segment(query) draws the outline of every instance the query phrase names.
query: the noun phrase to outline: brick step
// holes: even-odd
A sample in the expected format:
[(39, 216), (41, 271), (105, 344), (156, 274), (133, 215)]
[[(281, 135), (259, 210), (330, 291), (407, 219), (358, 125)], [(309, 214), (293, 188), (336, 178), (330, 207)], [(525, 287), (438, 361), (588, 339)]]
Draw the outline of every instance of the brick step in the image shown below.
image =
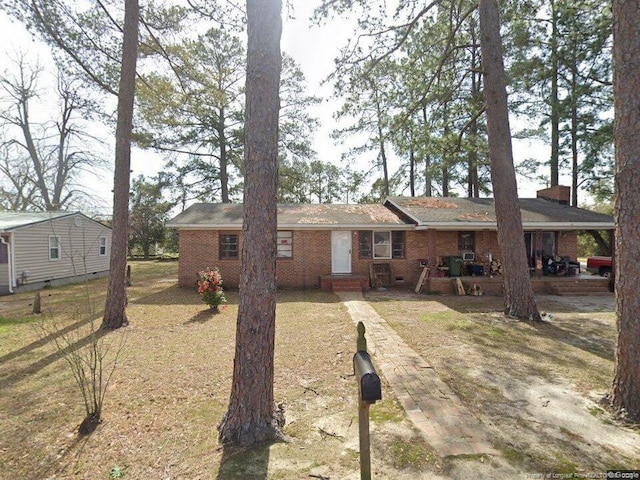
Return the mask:
[(605, 291), (591, 292), (577, 291), (575, 292), (555, 292), (554, 294), (558, 296), (605, 296), (612, 295), (612, 293)]
[(362, 292), (362, 286), (360, 280), (351, 278), (346, 278), (344, 279), (334, 279), (332, 282), (332, 291), (336, 292), (339, 291), (345, 292), (346, 291), (350, 291), (354, 292), (358, 291)]
[(550, 288), (551, 292), (558, 295), (604, 295), (611, 294), (606, 286), (589, 286), (579, 285), (577, 286), (554, 286)]
[(359, 286), (334, 286), (332, 290), (334, 292), (362, 292), (362, 288), (358, 285)]

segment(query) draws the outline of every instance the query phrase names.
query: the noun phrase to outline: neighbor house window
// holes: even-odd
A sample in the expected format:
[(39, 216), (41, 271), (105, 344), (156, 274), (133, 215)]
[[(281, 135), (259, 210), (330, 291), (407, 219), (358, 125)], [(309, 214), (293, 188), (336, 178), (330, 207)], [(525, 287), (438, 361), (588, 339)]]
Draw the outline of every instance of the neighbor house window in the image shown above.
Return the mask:
[(60, 245), (60, 237), (55, 235), (49, 235), (49, 260), (58, 260), (61, 258)]
[(8, 264), (8, 245), (0, 242), (0, 264)]
[(473, 232), (460, 232), (458, 235), (458, 248), (460, 252), (475, 252), (475, 237)]
[(277, 258), (292, 258), (293, 238), (292, 231), (277, 231)]
[(107, 250), (107, 238), (105, 237), (100, 237), (99, 240), (99, 256), (106, 256)]
[(222, 259), (238, 259), (238, 234), (220, 234), (220, 238), (219, 243), (220, 247), (219, 258)]
[(405, 231), (359, 231), (360, 259), (378, 259), (405, 258)]

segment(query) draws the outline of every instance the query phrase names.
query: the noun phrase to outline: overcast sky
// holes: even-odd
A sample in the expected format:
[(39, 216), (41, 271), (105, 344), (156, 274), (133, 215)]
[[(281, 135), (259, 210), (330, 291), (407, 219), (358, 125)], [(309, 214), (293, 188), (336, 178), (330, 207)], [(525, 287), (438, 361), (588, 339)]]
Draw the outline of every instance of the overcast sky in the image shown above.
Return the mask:
[[(294, 19), (284, 18), (282, 42), (282, 50), (290, 55), (300, 64), (308, 83), (309, 93), (324, 98), (322, 104), (314, 108), (312, 112), (322, 123), (315, 136), (313, 145), (320, 160), (339, 164), (343, 147), (335, 145), (329, 135), (335, 124), (332, 115), (340, 105), (338, 101), (331, 99), (332, 89), (330, 85), (321, 85), (322, 81), (332, 72), (335, 58), (353, 30), (351, 23), (346, 19), (334, 19), (320, 27), (312, 26), (309, 19), (317, 1), (301, 0), (292, 0)], [(4, 12), (0, 12), (0, 62), (2, 72), (7, 68), (7, 53), (11, 54), (20, 49), (28, 48), (30, 52), (39, 52), (40, 60), (45, 64), (51, 65), (49, 54), (35, 43), (21, 25), (10, 21)], [(136, 149), (132, 155), (132, 176), (143, 174), (148, 176), (156, 174), (162, 167), (161, 157)], [(110, 172), (104, 172), (102, 180), (89, 180), (97, 194), (103, 198), (103, 208), (108, 211), (111, 200), (111, 190), (113, 181)], [(545, 147), (527, 142), (514, 143), (515, 161), (536, 154), (546, 154)], [(519, 184), (520, 196), (525, 197), (535, 196), (535, 191), (545, 186), (520, 179)], [(362, 159), (356, 166), (364, 169), (376, 157), (374, 152)], [(391, 165), (390, 173), (394, 171), (397, 165)]]

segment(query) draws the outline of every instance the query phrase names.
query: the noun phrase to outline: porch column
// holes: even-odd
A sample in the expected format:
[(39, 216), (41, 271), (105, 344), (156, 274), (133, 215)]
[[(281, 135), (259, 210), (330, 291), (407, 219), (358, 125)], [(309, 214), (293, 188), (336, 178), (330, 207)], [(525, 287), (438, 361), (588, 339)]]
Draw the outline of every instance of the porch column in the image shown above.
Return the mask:
[(435, 229), (428, 229), (426, 232), (426, 244), (427, 255), (429, 266), (433, 268), (433, 267), (437, 266), (437, 233)]
[(491, 251), (491, 237), (492, 231), (485, 229), (482, 232), (482, 251), (481, 249), (482, 257), (476, 261), (480, 261), (483, 265), (484, 271), (486, 273), (490, 272), (491, 267), (488, 254), (491, 253), (495, 253)]

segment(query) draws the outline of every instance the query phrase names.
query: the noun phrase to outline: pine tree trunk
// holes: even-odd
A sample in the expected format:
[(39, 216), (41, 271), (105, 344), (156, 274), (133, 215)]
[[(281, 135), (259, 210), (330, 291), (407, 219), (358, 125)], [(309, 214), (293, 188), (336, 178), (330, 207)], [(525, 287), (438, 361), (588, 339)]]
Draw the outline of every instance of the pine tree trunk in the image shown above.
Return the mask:
[(479, 4), (483, 72), (485, 77), (484, 88), (486, 107), (491, 175), (494, 193), (498, 240), (502, 257), (504, 284), (505, 314), (521, 319), (541, 319), (535, 301), (528, 271), (526, 253), (513, 158), (508, 114), (507, 99), (502, 52), (498, 6), (496, 0), (481, 0)]
[(551, 0), (551, 22), (552, 26), (551, 43), (551, 96), (550, 100), (551, 114), (551, 147), (550, 170), (550, 186), (554, 186), (559, 185), (559, 154), (560, 132), (559, 128), (560, 118), (559, 93), (558, 81), (559, 71), (558, 44), (558, 10), (555, 4), (555, 0)]
[(276, 236), (277, 228), (277, 165), (278, 143), (279, 87), (281, 67), (280, 39), (282, 26), (280, 14), (281, 4), (279, 0), (247, 0), (248, 36), (246, 94), (245, 151), (245, 179), (244, 202), (245, 215), (243, 227), (242, 268), (233, 378), (229, 407), (218, 427), (220, 441), (225, 444), (248, 446), (279, 439), (282, 421), (274, 407), (274, 373)]
[(128, 232), (128, 217), (130, 182), (130, 159), (136, 72), (139, 6), (137, 0), (125, 0), (125, 18), (121, 74), (118, 97), (118, 104), (114, 176), (114, 186), (112, 232), (112, 241), (110, 259), (110, 269), (106, 304), (101, 328), (116, 329), (127, 324), (126, 307), (127, 303), (126, 286), (126, 275)]
[(222, 203), (230, 203), (228, 182), (228, 174), (227, 143), (225, 130), (226, 118), (226, 113), (224, 108), (220, 108), (219, 111), (218, 135), (219, 147), (219, 165), (220, 173), (221, 195)]
[(637, 280), (637, 272), (640, 259), (639, 217), (640, 207), (640, 138), (636, 132), (640, 121), (640, 58), (636, 55), (640, 48), (640, 33), (637, 28), (640, 21), (640, 0), (627, 1), (613, 0), (614, 68), (614, 93), (615, 115), (614, 140), (615, 146), (615, 178), (616, 196), (614, 215), (616, 225), (615, 242), (615, 287), (617, 307), (617, 337), (615, 353), (615, 371), (609, 398), (613, 407), (620, 411), (624, 410), (630, 420), (640, 424), (640, 347), (640, 284)]

